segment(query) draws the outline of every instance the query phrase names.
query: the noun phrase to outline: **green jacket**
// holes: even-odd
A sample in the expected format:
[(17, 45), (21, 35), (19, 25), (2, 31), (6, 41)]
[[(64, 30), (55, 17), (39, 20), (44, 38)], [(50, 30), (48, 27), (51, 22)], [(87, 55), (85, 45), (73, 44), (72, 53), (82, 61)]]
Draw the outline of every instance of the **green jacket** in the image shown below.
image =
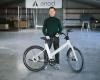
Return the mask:
[(61, 23), (59, 19), (55, 17), (51, 17), (47, 18), (44, 22), (42, 30), (44, 35), (47, 36), (47, 35), (51, 37), (54, 37), (56, 33), (61, 33), (62, 32), (62, 28)]

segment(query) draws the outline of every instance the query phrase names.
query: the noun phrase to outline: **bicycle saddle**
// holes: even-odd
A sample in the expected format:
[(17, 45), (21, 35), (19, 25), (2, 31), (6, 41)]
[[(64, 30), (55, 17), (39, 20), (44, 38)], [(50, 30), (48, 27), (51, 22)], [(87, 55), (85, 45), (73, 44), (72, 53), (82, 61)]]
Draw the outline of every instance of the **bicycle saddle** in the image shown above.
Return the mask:
[(41, 37), (41, 39), (47, 41), (46, 37)]

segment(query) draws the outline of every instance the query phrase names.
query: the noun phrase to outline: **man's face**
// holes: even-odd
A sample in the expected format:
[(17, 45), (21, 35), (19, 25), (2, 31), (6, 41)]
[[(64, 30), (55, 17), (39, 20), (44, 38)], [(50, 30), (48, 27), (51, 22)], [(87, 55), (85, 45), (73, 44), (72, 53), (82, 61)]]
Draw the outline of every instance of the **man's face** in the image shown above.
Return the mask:
[(50, 17), (54, 17), (56, 13), (55, 9), (50, 9), (49, 12)]

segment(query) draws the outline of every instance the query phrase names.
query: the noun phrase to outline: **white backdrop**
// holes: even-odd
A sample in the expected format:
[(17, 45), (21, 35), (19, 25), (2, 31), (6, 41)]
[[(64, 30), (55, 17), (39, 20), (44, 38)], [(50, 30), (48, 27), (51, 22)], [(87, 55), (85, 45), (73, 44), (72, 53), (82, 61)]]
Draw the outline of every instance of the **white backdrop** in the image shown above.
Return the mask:
[(56, 8), (62, 8), (62, 0), (26, 0), (26, 8), (48, 8), (52, 6)]

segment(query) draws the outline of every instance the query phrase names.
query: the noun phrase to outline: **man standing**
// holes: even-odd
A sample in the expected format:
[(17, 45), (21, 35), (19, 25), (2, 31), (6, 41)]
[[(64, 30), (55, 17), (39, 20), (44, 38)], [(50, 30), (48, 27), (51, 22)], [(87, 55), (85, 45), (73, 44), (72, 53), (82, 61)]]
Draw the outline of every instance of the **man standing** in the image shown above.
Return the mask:
[[(52, 44), (53, 44), (55, 51), (58, 47), (59, 49), (59, 35), (62, 31), (62, 28), (61, 23), (59, 19), (55, 17), (56, 13), (56, 9), (54, 7), (50, 7), (49, 10), (49, 17), (46, 19), (45, 19), (42, 30), (44, 35), (45, 35), (48, 40), (48, 44), (50, 49)], [(55, 61), (56, 63), (55, 68), (58, 69), (59, 69), (60, 65), (59, 67), (59, 53), (55, 55)]]

